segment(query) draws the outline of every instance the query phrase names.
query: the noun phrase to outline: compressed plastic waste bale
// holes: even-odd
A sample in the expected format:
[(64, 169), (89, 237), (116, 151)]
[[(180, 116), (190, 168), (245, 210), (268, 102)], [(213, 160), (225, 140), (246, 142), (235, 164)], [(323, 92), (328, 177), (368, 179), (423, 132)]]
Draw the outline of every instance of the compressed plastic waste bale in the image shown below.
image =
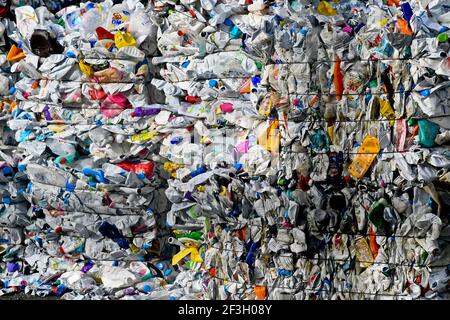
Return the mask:
[(53, 294), (66, 299), (303, 299), (307, 300), (382, 299), (448, 299), (449, 257), (449, 92), (448, 36), (450, 24), (444, 1), (427, 4), (390, 1), (373, 4), (357, 1), (319, 1), (313, 4), (297, 1), (182, 1), (84, 2), (52, 13), (43, 6), (29, 4), (14, 8), (14, 18), (1, 18), (5, 27), (4, 68), (9, 91), (3, 91), (1, 160), (2, 210), (2, 294), (20, 290), (37, 295)]
[[(165, 116), (162, 125), (173, 123), (176, 129), (166, 130), (159, 156), (168, 159), (164, 167), (171, 176), (166, 194), (172, 205), (166, 220), (174, 233), (202, 232), (200, 255), (203, 259), (202, 265), (188, 254), (182, 241), (176, 244), (184, 258), (172, 261), (181, 269), (205, 281), (204, 299), (388, 299), (449, 298), (446, 289), (431, 290), (427, 279), (445, 269), (450, 258), (439, 250), (448, 247), (448, 216), (441, 211), (449, 206), (447, 187), (437, 182), (448, 169), (448, 146), (436, 147), (435, 141), (446, 141), (443, 132), (448, 130), (448, 74), (440, 66), (445, 65), (449, 46), (441, 32), (448, 34), (448, 21), (440, 18), (445, 11), (443, 3), (434, 4), (431, 18), (420, 4), (394, 3), (370, 6), (357, 1), (319, 2), (317, 8), (300, 2), (206, 2), (172, 4), (161, 2), (158, 8), (163, 19), (158, 28), (158, 47), (162, 55), (151, 60), (160, 70), (151, 83), (166, 95), (165, 104), (177, 108)], [(415, 221), (428, 221), (422, 232), (410, 230), (408, 216)], [(431, 161), (431, 154), (443, 161)]]
[[(146, 85), (152, 71), (148, 62), (153, 53), (151, 31), (136, 31), (144, 18), (152, 18), (142, 4), (132, 3), (118, 6), (132, 16), (140, 16), (124, 41), (109, 42), (98, 38), (101, 29), (111, 34), (123, 32), (116, 20), (117, 5), (107, 1), (97, 4), (92, 2), (65, 8), (54, 15), (44, 7), (21, 6), (15, 9), (16, 17), (23, 19), (23, 25), (16, 29), (10, 20), (9, 38), (13, 43), (9, 61), (11, 75), (16, 79), (11, 86), (16, 105), (12, 115), (5, 118), (4, 130), (12, 130), (12, 141), (3, 143), (14, 144), (12, 169), (4, 169), (10, 176), (18, 168), (18, 175), (23, 177), (26, 185), (19, 187), (20, 180), (14, 181), (18, 186), (10, 189), (20, 193), (18, 205), (4, 199), (10, 222), (6, 227), (19, 229), (16, 239), (5, 250), (11, 261), (18, 261), (17, 273), (3, 273), (4, 293), (23, 289), (26, 293), (40, 295), (53, 294), (71, 299), (89, 298), (104, 299), (121, 296), (116, 291), (125, 286), (134, 286), (152, 279), (159, 279), (160, 285), (145, 289), (142, 295), (155, 291), (174, 281), (172, 276), (148, 269), (147, 264), (155, 265), (165, 256), (160, 238), (157, 219), (166, 211), (167, 202), (164, 196), (164, 183), (151, 156), (157, 146), (148, 141), (132, 139), (147, 129), (147, 119), (131, 116), (133, 108), (145, 109), (150, 105), (149, 90)], [(81, 19), (86, 12), (97, 17), (97, 21)], [(136, 269), (138, 261), (145, 261), (140, 268)], [(94, 28), (86, 23), (97, 23)]]

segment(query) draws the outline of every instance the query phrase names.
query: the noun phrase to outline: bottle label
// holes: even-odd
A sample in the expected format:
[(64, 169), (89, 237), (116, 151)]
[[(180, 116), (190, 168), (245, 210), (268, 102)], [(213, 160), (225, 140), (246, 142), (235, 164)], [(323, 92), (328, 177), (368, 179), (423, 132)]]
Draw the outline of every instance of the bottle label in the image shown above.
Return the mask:
[(155, 135), (155, 133), (150, 132), (146, 132), (144, 133), (136, 134), (132, 136), (132, 141), (142, 141), (152, 139)]
[(124, 23), (129, 21), (130, 14), (128, 11), (124, 10), (117, 12), (113, 12), (111, 22), (113, 26), (118, 26)]

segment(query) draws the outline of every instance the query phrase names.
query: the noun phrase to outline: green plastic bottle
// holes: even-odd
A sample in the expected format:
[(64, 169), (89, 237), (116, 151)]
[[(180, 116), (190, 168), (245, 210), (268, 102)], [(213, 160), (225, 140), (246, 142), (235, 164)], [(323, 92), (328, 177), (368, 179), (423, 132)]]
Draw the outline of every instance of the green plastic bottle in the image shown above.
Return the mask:
[(440, 126), (430, 121), (426, 120), (420, 120), (418, 121), (419, 129), (419, 143), (425, 147), (433, 147), (435, 144), (435, 139), (440, 130)]
[(382, 198), (372, 204), (369, 214), (369, 219), (377, 228), (381, 228), (382, 227), (384, 223), (383, 214), (385, 208), (389, 205), (387, 201), (383, 198)]

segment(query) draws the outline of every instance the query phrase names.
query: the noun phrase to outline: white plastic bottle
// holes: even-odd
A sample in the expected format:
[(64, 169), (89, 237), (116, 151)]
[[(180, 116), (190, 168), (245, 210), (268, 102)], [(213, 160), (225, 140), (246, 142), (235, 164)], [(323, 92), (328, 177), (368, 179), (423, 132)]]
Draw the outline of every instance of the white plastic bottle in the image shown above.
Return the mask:
[(109, 12), (107, 19), (105, 23), (108, 29), (110, 30), (118, 28), (129, 22), (131, 13), (131, 11), (126, 3), (123, 3), (112, 6)]
[(83, 14), (81, 18), (81, 31), (85, 34), (93, 34), (95, 33), (95, 29), (103, 24), (105, 17), (103, 13), (103, 12), (96, 8), (92, 8)]

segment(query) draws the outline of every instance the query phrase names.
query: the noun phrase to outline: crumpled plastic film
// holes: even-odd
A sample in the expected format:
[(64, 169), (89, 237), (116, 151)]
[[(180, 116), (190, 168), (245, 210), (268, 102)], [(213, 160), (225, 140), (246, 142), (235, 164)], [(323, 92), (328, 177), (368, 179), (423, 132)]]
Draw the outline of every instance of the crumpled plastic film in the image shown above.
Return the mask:
[(145, 3), (130, 0), (119, 3), (108, 1), (68, 6), (53, 14), (44, 7), (21, 6), (14, 9), (15, 20), (4, 18), (6, 40), (4, 67), (9, 89), (3, 91), (2, 198), (2, 294), (20, 291), (37, 295), (56, 295), (66, 299), (302, 299), (306, 300), (383, 299), (449, 299), (448, 282), (450, 277), (449, 180), (450, 155), (449, 114), (449, 13), (444, 1), (423, 2), (297, 1), (157, 1)]

